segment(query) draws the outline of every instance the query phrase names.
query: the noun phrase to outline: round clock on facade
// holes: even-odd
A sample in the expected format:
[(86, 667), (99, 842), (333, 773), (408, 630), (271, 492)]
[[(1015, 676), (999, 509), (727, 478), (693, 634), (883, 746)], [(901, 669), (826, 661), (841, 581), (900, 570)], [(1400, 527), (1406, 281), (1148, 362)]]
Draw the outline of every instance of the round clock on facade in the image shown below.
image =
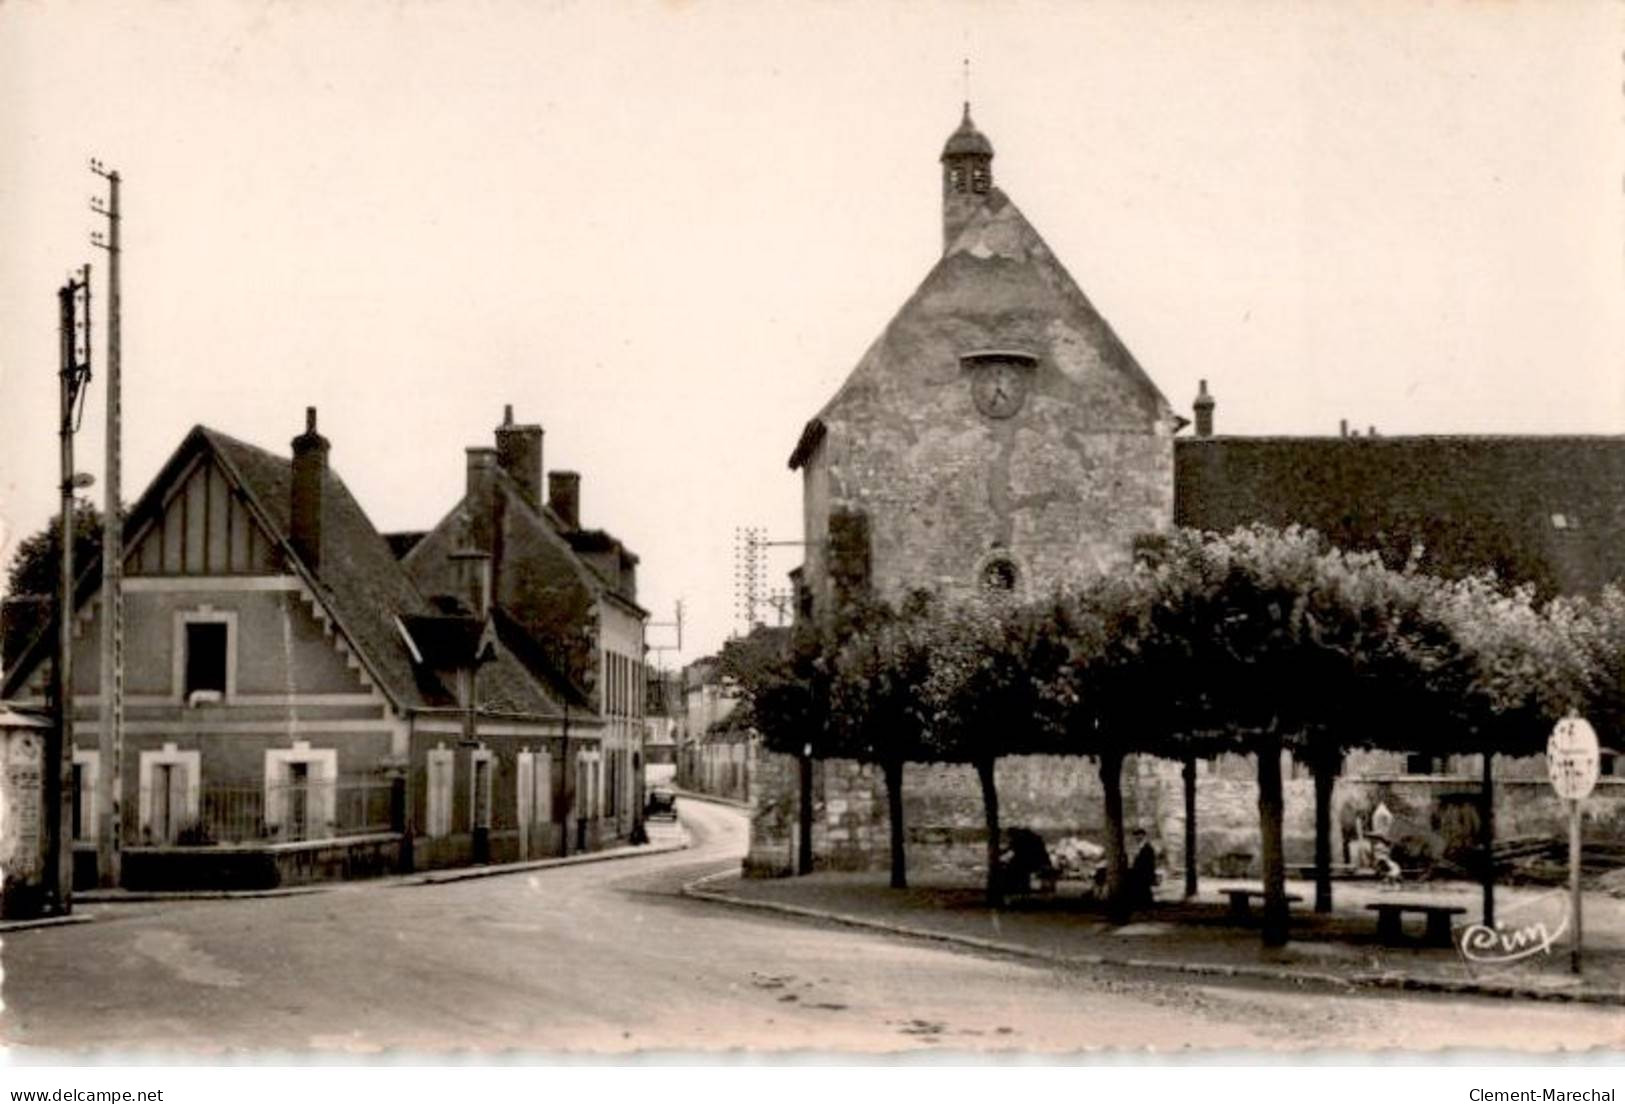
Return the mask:
[(974, 402), (981, 413), (990, 418), (1007, 418), (1018, 412), (1025, 403), (1031, 384), (1034, 362), (1031, 357), (1009, 354), (973, 354), (963, 358), (971, 373), (971, 385)]

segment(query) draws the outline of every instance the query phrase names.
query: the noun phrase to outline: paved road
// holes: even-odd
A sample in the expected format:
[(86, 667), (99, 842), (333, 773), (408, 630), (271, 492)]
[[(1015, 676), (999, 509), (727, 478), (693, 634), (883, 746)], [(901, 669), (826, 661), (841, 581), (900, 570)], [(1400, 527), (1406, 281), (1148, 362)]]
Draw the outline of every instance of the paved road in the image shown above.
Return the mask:
[(21, 1047), (207, 1051), (409, 1050), (550, 1051), (754, 1048), (883, 1051), (905, 1048), (972, 1049), (1387, 1047), (1421, 1045), (1509, 1048), (1625, 1046), (1625, 1018), (1617, 1010), (1429, 997), (1334, 996), (1058, 970), (824, 925), (801, 923), (677, 897), (680, 883), (736, 863), (745, 843), (744, 818), (731, 810), (685, 801), (681, 812), (697, 843), (687, 852), (431, 886), (353, 885), (325, 894), (271, 899), (100, 906), (96, 923), (15, 933), (5, 940), (3, 1038)]

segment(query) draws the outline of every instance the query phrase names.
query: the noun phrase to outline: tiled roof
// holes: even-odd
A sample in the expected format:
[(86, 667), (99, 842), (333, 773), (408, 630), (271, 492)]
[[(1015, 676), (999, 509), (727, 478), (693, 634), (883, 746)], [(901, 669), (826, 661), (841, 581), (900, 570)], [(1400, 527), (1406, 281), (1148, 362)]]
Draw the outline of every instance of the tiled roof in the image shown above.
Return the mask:
[(1340, 547), (1379, 551), (1387, 562), (1400, 566), (1419, 548), (1421, 569), (1454, 577), (1488, 569), (1511, 581), (1533, 583), (1542, 594), (1591, 592), (1625, 575), (1625, 437), (1420, 436), (1416, 437), (1218, 437), (1177, 439), (1175, 454), (1175, 522), (1180, 525), (1222, 532), (1250, 522), (1312, 526)]
[[(397, 616), (432, 612), (333, 467), (327, 468), (322, 521), (322, 558), (315, 580), (322, 597), (386, 694), (403, 707), (444, 704), (445, 692), (427, 694), (394, 622)], [(210, 444), (230, 475), (234, 475), (289, 557), (296, 557), (286, 538), (290, 528), (291, 460), (214, 430), (201, 427), (195, 431)]]
[[(160, 515), (167, 490), (203, 449), (212, 452), (228, 480), (241, 492), (278, 549), (281, 561), (299, 566), (383, 693), (402, 709), (455, 707), (457, 697), (437, 673), (446, 673), (465, 648), (468, 617), (446, 617), (422, 595), (392, 551), (390, 542), (376, 530), (335, 470), (329, 466), (324, 487), (322, 554), (319, 571), (313, 573), (299, 559), (289, 540), (291, 460), (201, 425), (187, 436), (132, 510), (126, 531), (135, 532), (146, 519)], [(537, 666), (499, 622), (496, 656), (480, 670), (481, 709), (538, 717), (557, 717), (570, 690), (555, 687), (556, 678), (545, 665)], [(93, 563), (81, 575), (78, 602), (88, 601), (99, 587), (100, 563)], [(20, 676), (37, 661), (32, 653), (45, 646), (43, 636), (24, 662), (7, 672), (6, 694), (14, 693)], [(411, 646), (402, 634), (397, 621), (413, 625)], [(422, 663), (414, 662), (411, 647), (429, 650)]]

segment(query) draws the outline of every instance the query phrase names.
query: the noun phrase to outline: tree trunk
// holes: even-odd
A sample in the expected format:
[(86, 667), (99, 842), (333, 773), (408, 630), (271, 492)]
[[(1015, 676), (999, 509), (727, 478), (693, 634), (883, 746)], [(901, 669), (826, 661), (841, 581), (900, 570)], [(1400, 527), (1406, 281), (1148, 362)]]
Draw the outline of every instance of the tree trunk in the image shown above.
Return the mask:
[(1003, 901), (1002, 866), (1000, 860), (1001, 838), (998, 797), (995, 778), (995, 759), (989, 758), (976, 762), (976, 768), (982, 792), (986, 822), (987, 840), (987, 873), (986, 892), (988, 907), (1001, 908)]
[(1198, 892), (1196, 783), (1197, 771), (1195, 756), (1186, 759), (1183, 766), (1185, 820), (1184, 837), (1185, 859), (1185, 894), (1187, 898), (1195, 897)]
[(904, 764), (901, 760), (890, 760), (882, 766), (887, 789), (890, 835), (890, 884), (892, 888), (902, 889), (907, 887), (905, 840), (905, 831), (902, 788)]
[(812, 832), (813, 828), (813, 761), (809, 749), (800, 757), (799, 833), (797, 871), (799, 875), (811, 874), (813, 866)]
[(1281, 741), (1278, 733), (1272, 729), (1256, 740), (1258, 789), (1264, 898), (1262, 939), (1266, 947), (1284, 946), (1288, 940), (1288, 910), (1285, 895), (1285, 874), (1283, 836), (1283, 800), (1280, 761)]
[(1128, 863), (1125, 842), (1122, 778), (1123, 755), (1120, 751), (1102, 751), (1099, 757), (1099, 772), (1102, 783), (1106, 833), (1106, 857), (1107, 869), (1105, 894), (1108, 916), (1116, 923), (1127, 922), (1130, 909), (1128, 889)]
[(1333, 906), (1331, 871), (1331, 809), (1334, 785), (1338, 771), (1340, 755), (1331, 749), (1315, 752), (1312, 763), (1315, 803), (1315, 913), (1331, 913)]
[(1494, 816), (1493, 753), (1487, 749), (1483, 752), (1482, 775), (1481, 837), (1482, 859), (1481, 881), (1482, 889), (1482, 923), (1487, 929), (1495, 926), (1495, 890), (1496, 873), (1493, 847), (1495, 835)]

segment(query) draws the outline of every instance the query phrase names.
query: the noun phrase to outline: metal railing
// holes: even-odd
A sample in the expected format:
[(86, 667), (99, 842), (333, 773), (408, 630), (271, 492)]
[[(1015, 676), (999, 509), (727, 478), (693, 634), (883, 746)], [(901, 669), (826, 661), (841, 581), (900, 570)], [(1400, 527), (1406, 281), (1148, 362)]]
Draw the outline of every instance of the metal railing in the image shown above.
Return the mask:
[(195, 814), (181, 793), (159, 795), (156, 803), (144, 788), (142, 805), (150, 811), (141, 843), (153, 846), (207, 846), (217, 844), (269, 843), (332, 839), (391, 830), (391, 782), (385, 778), (340, 779), (336, 781), (242, 785), (207, 784), (196, 790)]

